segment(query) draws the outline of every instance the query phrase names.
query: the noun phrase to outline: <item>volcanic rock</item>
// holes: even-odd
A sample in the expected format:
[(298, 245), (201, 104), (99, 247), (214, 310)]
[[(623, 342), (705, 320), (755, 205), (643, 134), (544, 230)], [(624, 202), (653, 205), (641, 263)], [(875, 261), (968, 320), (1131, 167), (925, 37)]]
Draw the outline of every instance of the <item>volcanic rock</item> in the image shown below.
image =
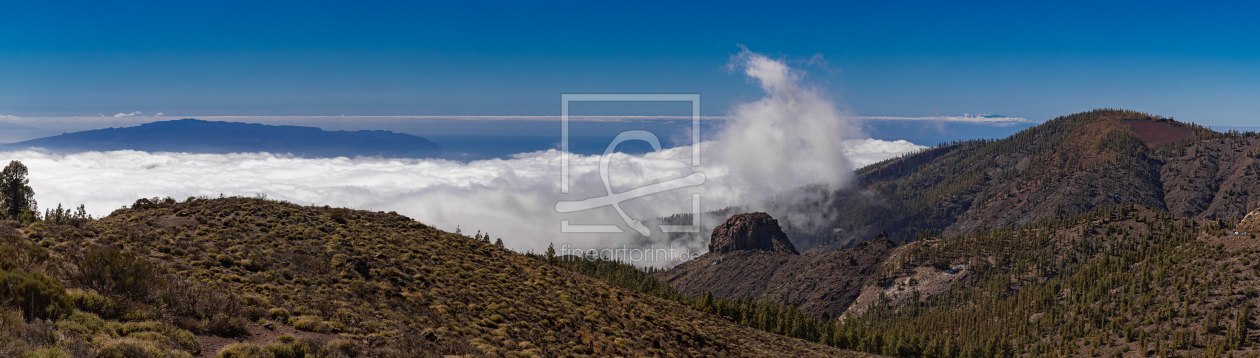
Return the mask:
[(727, 253), (748, 250), (757, 250), (777, 252), (789, 252), (793, 254), (799, 254), (779, 225), (778, 221), (766, 213), (762, 212), (741, 214), (733, 216), (720, 226), (716, 227), (712, 233), (708, 252), (719, 253)]
[(808, 314), (821, 319), (840, 317), (868, 286), (869, 279), (897, 246), (883, 235), (850, 247), (826, 253), (808, 253), (798, 254), (757, 250), (738, 251), (731, 253), (710, 252), (666, 270), (653, 273), (656, 277), (687, 295), (694, 296), (708, 292), (716, 298), (735, 300), (744, 297), (769, 300), (780, 304), (793, 306)]
[(1237, 231), (1252, 234), (1256, 234), (1260, 235), (1260, 209), (1253, 211), (1243, 218), (1237, 228)]

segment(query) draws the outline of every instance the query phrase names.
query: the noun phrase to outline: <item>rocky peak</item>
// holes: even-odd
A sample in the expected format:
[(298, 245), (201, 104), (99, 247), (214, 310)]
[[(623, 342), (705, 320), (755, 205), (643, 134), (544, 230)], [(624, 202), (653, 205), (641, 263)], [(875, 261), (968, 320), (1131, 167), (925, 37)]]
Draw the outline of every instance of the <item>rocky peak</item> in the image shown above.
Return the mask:
[(852, 248), (857, 249), (864, 249), (870, 247), (874, 247), (882, 249), (889, 249), (897, 246), (895, 242), (891, 241), (886, 230), (885, 230), (870, 240), (853, 244)]
[(766, 213), (762, 212), (734, 215), (712, 232), (709, 252), (718, 253), (726, 253), (747, 250), (759, 250), (799, 254), (779, 225), (778, 221)]

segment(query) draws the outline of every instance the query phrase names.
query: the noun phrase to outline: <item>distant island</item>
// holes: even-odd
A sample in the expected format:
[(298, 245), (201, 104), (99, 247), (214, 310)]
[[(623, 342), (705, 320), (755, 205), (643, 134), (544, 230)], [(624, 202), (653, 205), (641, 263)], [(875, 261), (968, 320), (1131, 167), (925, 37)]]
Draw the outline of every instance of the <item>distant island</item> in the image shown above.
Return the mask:
[(152, 152), (177, 152), (211, 154), (262, 152), (320, 158), (343, 157), (424, 158), (439, 157), (445, 153), (442, 147), (424, 138), (408, 134), (380, 130), (342, 131), (327, 131), (314, 127), (211, 121), (187, 118), (183, 119), (148, 123), (133, 127), (110, 128), (70, 133), (3, 145), (0, 150), (15, 150), (31, 148), (41, 148), (57, 152), (72, 152), (134, 150)]

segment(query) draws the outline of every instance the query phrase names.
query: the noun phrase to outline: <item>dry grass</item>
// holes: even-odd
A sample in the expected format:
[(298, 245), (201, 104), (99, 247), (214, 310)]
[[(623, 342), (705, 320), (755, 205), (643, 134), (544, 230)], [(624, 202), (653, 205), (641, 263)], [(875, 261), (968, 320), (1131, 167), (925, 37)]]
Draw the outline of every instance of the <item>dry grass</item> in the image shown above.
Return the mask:
[[(80, 308), (74, 317), (96, 317), (107, 325), (152, 321), (171, 329), (157, 332), (175, 343), (185, 334), (236, 336), (247, 334), (249, 322), (270, 322), (308, 331), (336, 334), (343, 339), (300, 347), (313, 356), (440, 356), (449, 354), (483, 356), (731, 356), (751, 357), (859, 355), (750, 329), (678, 304), (614, 287), (479, 240), (438, 230), (396, 214), (301, 206), (254, 198), (192, 199), (185, 201), (147, 199), (102, 219), (76, 225), (44, 225), (40, 239), (58, 265), (52, 274), (74, 289), (69, 296)], [(98, 330), (66, 327), (97, 351), (106, 345), (157, 356), (156, 349), (180, 350), (151, 334), (139, 338), (119, 333), (97, 341)], [(263, 356), (281, 356), (299, 348), (280, 342), (242, 349)]]

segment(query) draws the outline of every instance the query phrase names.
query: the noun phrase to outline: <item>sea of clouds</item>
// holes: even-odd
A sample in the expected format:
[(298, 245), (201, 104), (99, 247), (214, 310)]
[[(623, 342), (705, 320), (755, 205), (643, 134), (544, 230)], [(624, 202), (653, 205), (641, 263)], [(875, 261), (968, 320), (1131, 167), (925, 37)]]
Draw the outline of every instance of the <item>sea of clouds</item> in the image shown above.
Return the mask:
[[(469, 162), (370, 158), (301, 158), (269, 153), (213, 154), (161, 153), (126, 151), (59, 154), (31, 150), (0, 153), (0, 158), (23, 161), (30, 169), (30, 183), (42, 208), (83, 205), (97, 217), (146, 197), (251, 196), (264, 192), (269, 198), (305, 205), (326, 205), (378, 211), (394, 211), (445, 230), (483, 231), (503, 240), (510, 249), (541, 251), (552, 243), (578, 248), (632, 247), (637, 248), (673, 248), (695, 252), (706, 252), (707, 231), (721, 222), (709, 218), (699, 233), (681, 237), (654, 234), (646, 238), (631, 230), (613, 208), (605, 207), (574, 213), (558, 213), (555, 204), (607, 195), (599, 172), (600, 156), (569, 155), (571, 192), (561, 194), (561, 152), (553, 150), (519, 154), (511, 158)], [(727, 125), (714, 140), (701, 143), (702, 166), (691, 166), (692, 147), (677, 147), (643, 155), (611, 154), (607, 176), (615, 193), (703, 172), (704, 184), (636, 198), (621, 203), (628, 215), (641, 220), (692, 211), (692, 194), (700, 193), (702, 212), (739, 205), (753, 209), (759, 200), (809, 184), (838, 189), (852, 184), (854, 168), (925, 148), (905, 141), (872, 140), (862, 134), (857, 117), (843, 111), (821, 90), (803, 83), (803, 73), (786, 65), (784, 61), (745, 51), (733, 57), (729, 67), (748, 76), (764, 90), (765, 98), (733, 107), (727, 115)], [(626, 232), (617, 234), (580, 234), (560, 232), (562, 219), (577, 224), (618, 224)]]

